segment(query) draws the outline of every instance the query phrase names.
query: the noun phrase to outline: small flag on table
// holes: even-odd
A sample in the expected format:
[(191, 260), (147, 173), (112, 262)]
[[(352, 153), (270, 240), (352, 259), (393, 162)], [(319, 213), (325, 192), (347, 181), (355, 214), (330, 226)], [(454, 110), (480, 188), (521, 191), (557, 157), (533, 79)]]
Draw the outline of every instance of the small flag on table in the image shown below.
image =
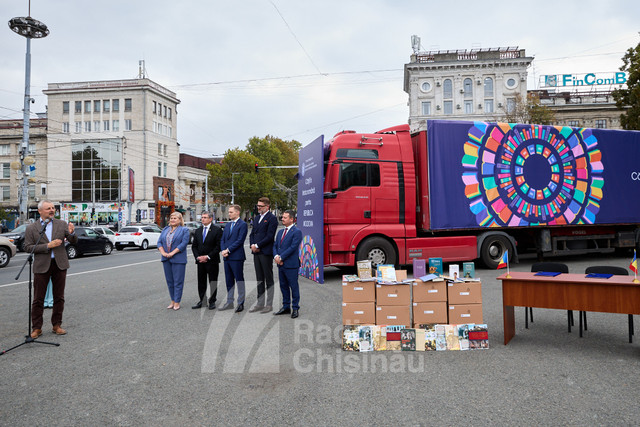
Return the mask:
[(636, 251), (634, 248), (634, 256), (632, 261), (629, 267), (633, 272), (637, 274), (637, 264)]
[(508, 267), (508, 250), (505, 250), (500, 262), (497, 267), (497, 269)]

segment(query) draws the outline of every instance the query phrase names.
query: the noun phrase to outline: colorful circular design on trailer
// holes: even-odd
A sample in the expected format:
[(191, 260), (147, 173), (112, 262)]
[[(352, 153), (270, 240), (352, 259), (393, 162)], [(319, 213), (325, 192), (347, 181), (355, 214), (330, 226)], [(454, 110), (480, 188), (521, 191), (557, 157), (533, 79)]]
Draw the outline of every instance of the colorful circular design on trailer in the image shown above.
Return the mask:
[(580, 128), (476, 122), (469, 130), (462, 160), (464, 171), (462, 177), (471, 212), (475, 215), (478, 225), (487, 227), (580, 224), (593, 224), (600, 209), (600, 202), (603, 196), (603, 165), (596, 138), (589, 129)]
[(320, 271), (317, 254), (316, 247), (312, 238), (308, 235), (305, 235), (302, 240), (299, 249), (300, 266), (299, 271), (299, 275), (318, 282), (320, 281)]

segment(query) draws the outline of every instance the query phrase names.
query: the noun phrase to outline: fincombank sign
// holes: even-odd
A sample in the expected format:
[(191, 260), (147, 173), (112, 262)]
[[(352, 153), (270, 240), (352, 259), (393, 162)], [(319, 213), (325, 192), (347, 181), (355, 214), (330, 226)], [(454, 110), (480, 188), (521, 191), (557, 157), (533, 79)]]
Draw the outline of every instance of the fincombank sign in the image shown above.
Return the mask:
[(628, 77), (628, 73), (624, 72), (611, 72), (607, 73), (599, 73), (569, 74), (547, 75), (541, 76), (541, 88), (564, 87), (591, 86), (599, 86), (622, 85), (627, 83)]
[(320, 283), (324, 283), (323, 270), (323, 259), (324, 241), (323, 218), (324, 141), (324, 135), (319, 137), (299, 151), (297, 227), (301, 230), (303, 237), (299, 250), (299, 255), (301, 263), (299, 274), (309, 279)]

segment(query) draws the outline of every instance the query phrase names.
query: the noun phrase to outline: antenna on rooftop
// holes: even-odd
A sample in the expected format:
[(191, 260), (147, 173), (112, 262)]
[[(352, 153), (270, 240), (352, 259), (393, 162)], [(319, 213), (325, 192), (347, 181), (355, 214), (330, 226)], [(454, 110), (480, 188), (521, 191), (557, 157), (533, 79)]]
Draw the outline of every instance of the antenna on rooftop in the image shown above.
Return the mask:
[(411, 38), (411, 43), (414, 54), (416, 54), (418, 53), (420, 49), (421, 41), (420, 37), (416, 35), (412, 35)]
[(138, 79), (142, 79), (147, 78), (147, 76), (145, 64), (145, 60), (139, 60), (139, 70)]

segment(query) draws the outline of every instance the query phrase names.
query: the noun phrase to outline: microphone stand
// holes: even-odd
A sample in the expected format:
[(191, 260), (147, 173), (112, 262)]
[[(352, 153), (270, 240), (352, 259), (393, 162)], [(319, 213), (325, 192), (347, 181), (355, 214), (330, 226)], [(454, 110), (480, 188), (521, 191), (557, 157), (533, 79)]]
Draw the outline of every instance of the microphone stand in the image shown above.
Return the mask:
[(32, 317), (31, 318), (32, 310), (32, 263), (35, 250), (44, 235), (47, 226), (50, 221), (45, 221), (45, 224), (39, 234), (39, 237), (14, 280), (18, 280), (22, 273), (27, 263), (29, 264), (29, 277), (28, 286), (29, 290), (28, 320), (28, 331), (25, 337), (25, 341), (15, 346), (3, 351), (0, 351), (0, 356), (14, 349), (26, 344), (33, 343), (44, 344), (56, 346), (60, 346), (59, 343), (40, 341), (31, 337)]

